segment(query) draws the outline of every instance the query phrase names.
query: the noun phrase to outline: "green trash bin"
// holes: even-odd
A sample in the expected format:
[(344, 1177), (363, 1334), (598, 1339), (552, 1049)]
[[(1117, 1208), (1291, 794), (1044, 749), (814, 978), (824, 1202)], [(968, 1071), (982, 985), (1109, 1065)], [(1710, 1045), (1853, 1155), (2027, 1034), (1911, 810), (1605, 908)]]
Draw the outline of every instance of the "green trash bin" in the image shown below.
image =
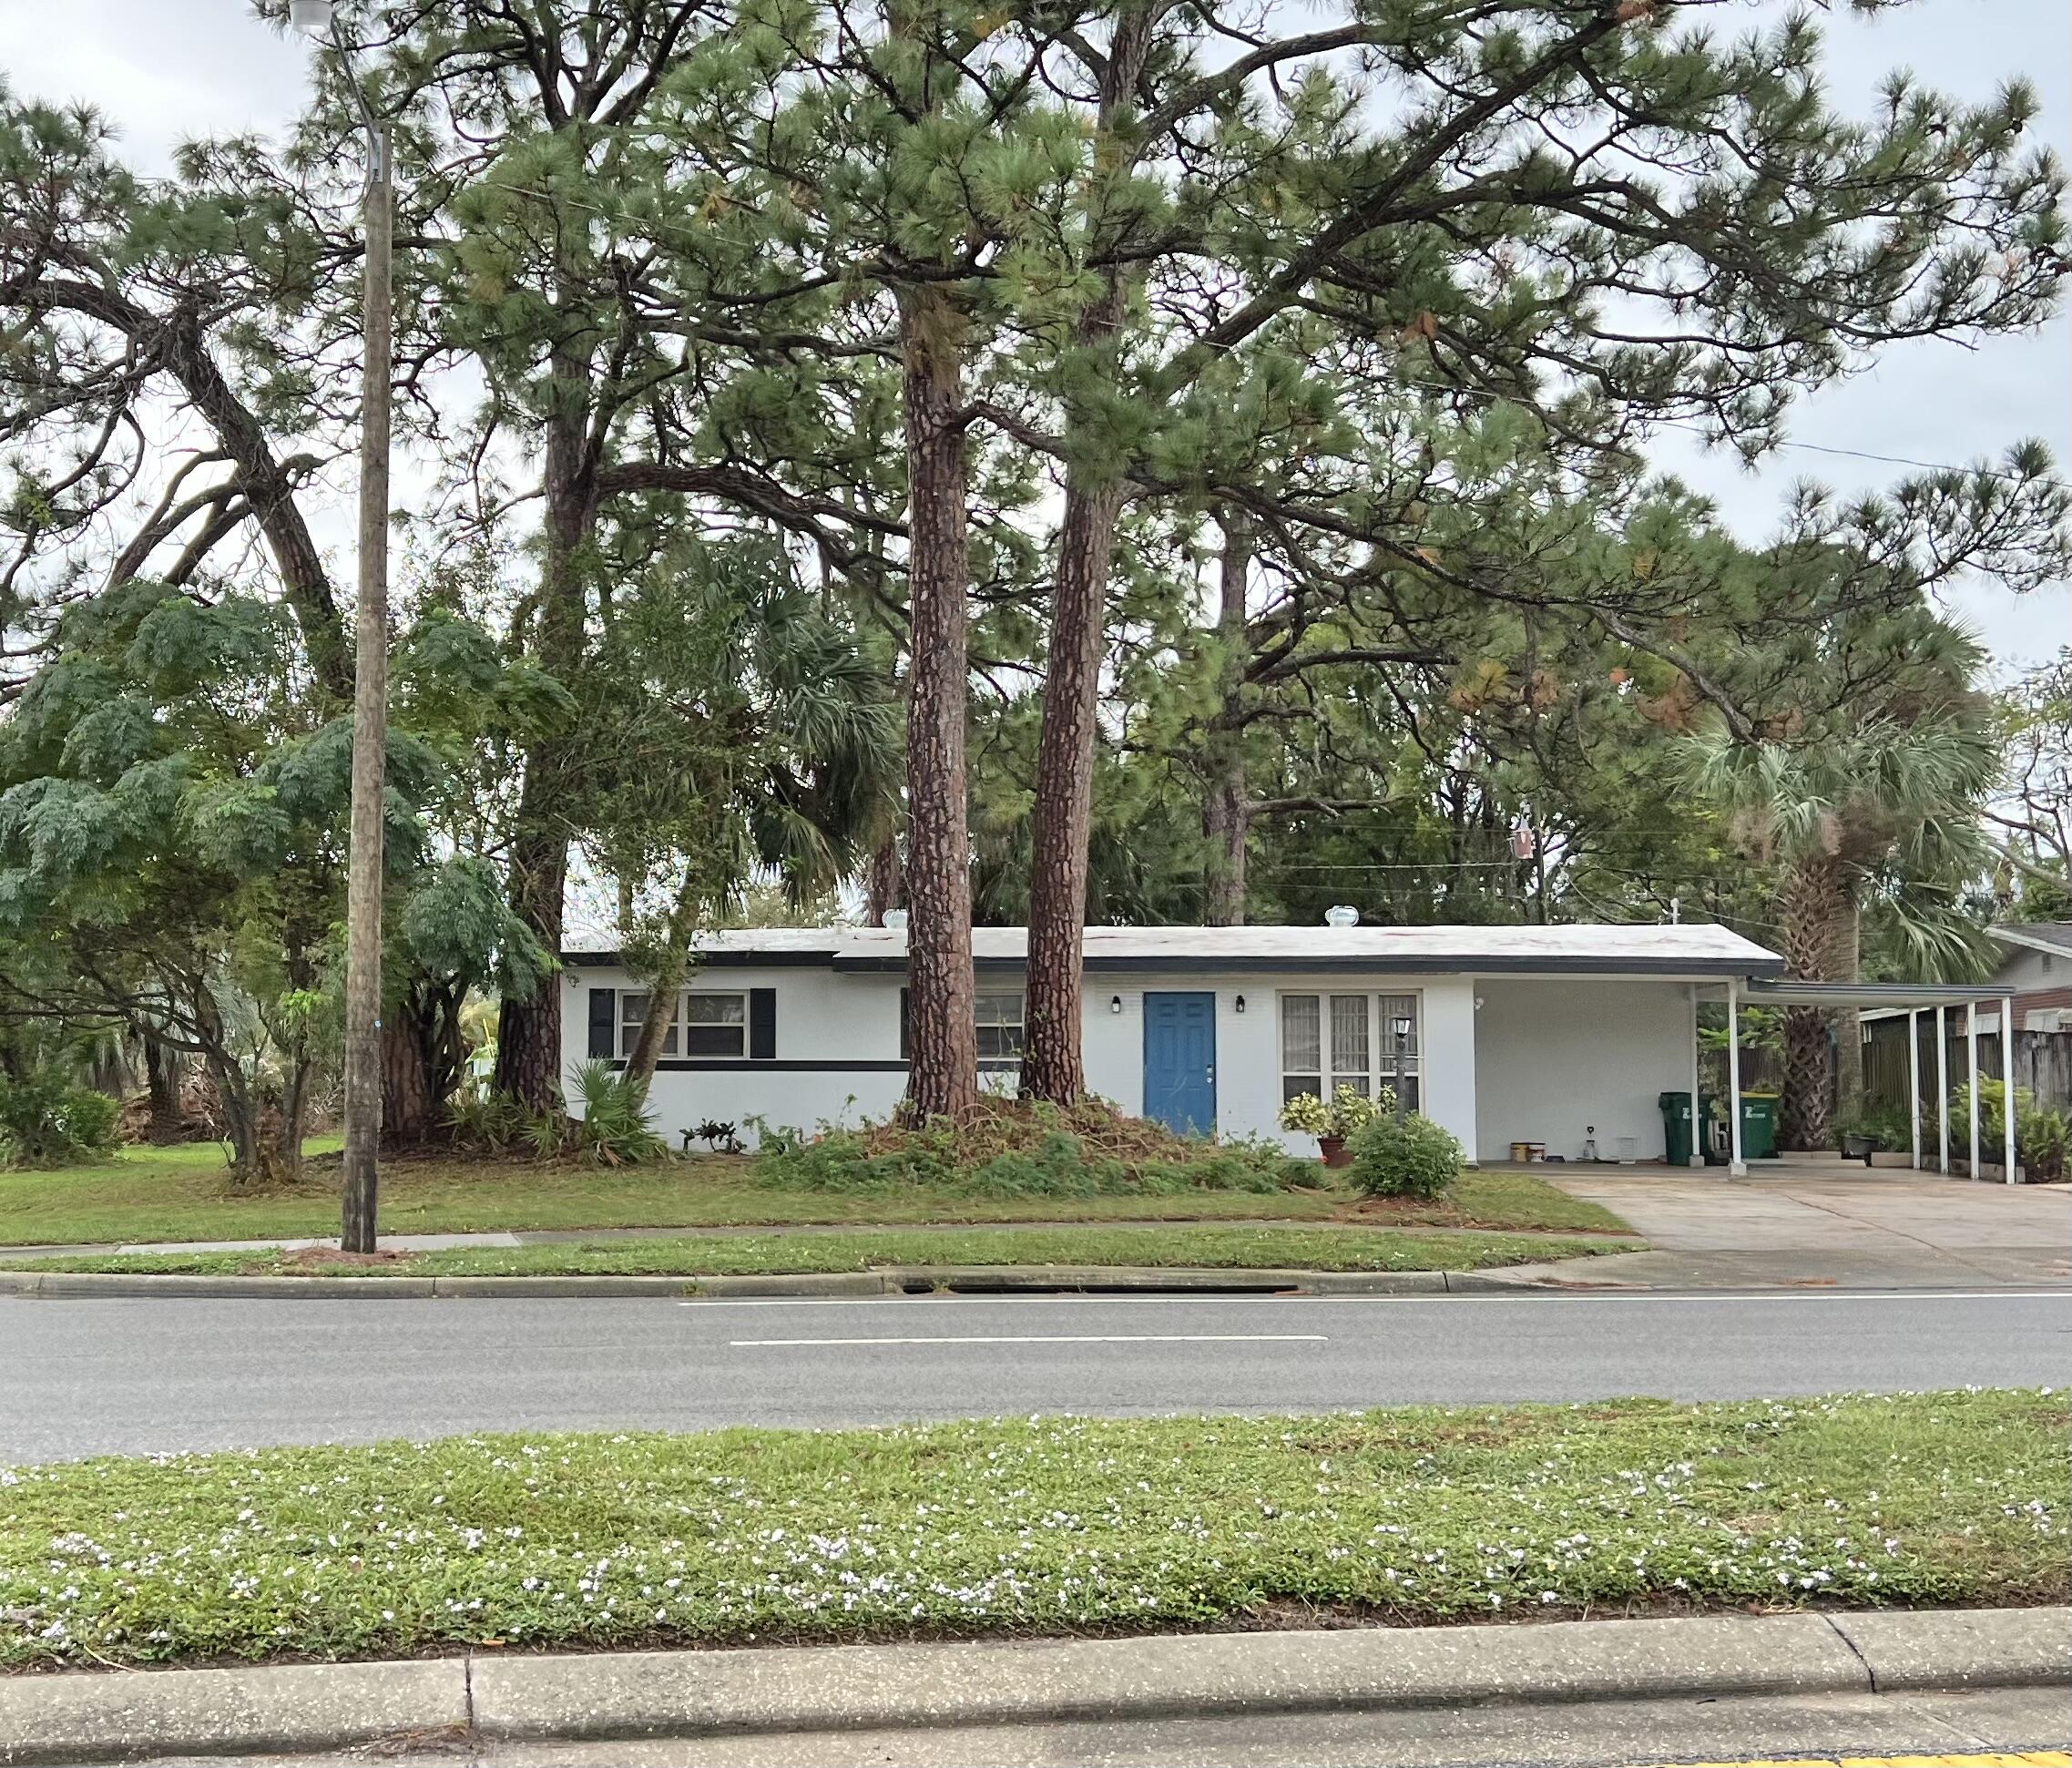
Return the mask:
[(1777, 1156), (1780, 1101), (1779, 1095), (1743, 1092), (1740, 1102), (1740, 1115), (1744, 1160), (1769, 1160)]
[(1664, 1122), (1667, 1162), (1673, 1166), (1689, 1166), (1693, 1146), (1692, 1095), (1686, 1091), (1663, 1091), (1658, 1098)]

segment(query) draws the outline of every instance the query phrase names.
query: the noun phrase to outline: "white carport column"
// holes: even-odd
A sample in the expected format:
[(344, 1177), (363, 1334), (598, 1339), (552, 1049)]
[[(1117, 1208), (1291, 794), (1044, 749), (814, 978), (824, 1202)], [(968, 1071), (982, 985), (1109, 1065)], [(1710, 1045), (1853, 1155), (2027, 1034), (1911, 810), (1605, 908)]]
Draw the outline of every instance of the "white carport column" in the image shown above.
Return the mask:
[(1969, 1109), (1969, 1178), (1978, 1180), (1981, 1154), (1981, 1128), (1979, 1089), (1979, 1063), (1977, 1021), (1977, 1001), (1966, 1003), (1966, 1027)]
[(1938, 1004), (1935, 1009), (1934, 1024), (1939, 1135), (1938, 1149), (1938, 1170), (1946, 1176), (1951, 1169), (1949, 1109), (1948, 1057), (1945, 1006)]
[(1918, 1045), (1921, 1015), (1919, 1009), (1909, 1009), (1908, 1016), (1909, 1093), (1911, 1145), (1911, 1166), (1918, 1170), (1922, 1164), (1922, 1139), (1919, 1051)]
[(2005, 1141), (2005, 1183), (2013, 1184), (2016, 1182), (2016, 1036), (2014, 1021), (2015, 1001), (2011, 996), (2001, 1002), (2001, 1039), (2004, 1098)]
[(1728, 979), (1728, 1099), (1726, 1105), (1730, 1125), (1730, 1177), (1747, 1177), (1747, 1169), (1743, 1154), (1740, 1100), (1741, 1090), (1739, 1044), (1740, 979), (1730, 975)]
[(1691, 1012), (1690, 1037), (1690, 1150), (1689, 1165), (1697, 1169), (1704, 1165), (1704, 1150), (1701, 1143), (1699, 985), (1689, 984)]

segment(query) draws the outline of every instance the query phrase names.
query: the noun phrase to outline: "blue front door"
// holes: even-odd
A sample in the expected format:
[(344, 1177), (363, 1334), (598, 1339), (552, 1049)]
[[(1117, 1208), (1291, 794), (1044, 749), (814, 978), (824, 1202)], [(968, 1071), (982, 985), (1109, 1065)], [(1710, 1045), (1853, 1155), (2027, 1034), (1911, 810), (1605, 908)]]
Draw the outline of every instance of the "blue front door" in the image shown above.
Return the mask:
[(1208, 992), (1147, 992), (1144, 996), (1144, 1114), (1183, 1134), (1212, 1134), (1216, 1121), (1215, 1064), (1215, 995)]

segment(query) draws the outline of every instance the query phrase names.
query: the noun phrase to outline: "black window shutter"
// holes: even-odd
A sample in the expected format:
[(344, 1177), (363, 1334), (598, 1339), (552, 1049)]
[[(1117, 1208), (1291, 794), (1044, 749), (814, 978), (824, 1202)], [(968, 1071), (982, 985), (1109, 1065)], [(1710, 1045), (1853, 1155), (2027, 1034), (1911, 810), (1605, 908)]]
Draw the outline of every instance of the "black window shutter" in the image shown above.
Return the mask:
[(911, 1057), (910, 989), (903, 986), (899, 992), (899, 1053), (902, 1060), (908, 1060)]
[(615, 988), (593, 986), (588, 990), (588, 1027), (587, 1054), (592, 1058), (611, 1058), (616, 1056), (615, 1038), (617, 1028), (618, 992)]
[(749, 992), (749, 1057), (754, 1059), (774, 1059), (776, 1053), (776, 991), (772, 988), (751, 988)]

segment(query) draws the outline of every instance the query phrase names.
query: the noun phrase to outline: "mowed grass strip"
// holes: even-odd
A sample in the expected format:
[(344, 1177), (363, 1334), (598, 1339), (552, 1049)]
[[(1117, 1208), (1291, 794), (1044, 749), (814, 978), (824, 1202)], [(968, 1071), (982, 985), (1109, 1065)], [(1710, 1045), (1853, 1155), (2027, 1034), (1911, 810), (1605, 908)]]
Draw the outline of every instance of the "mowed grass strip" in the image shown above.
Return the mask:
[[(383, 1163), (380, 1223), (384, 1233), (859, 1223), (1268, 1220), (1323, 1221), (1348, 1215), (1367, 1225), (1587, 1232), (1624, 1231), (1617, 1216), (1523, 1172), (1470, 1172), (1449, 1197), (1434, 1202), (1363, 1203), (1338, 1186), (1263, 1192), (1203, 1190), (1174, 1195), (975, 1197), (918, 1186), (894, 1191), (785, 1191), (762, 1183), (750, 1157), (704, 1156), (648, 1167), (608, 1170), (527, 1161), (400, 1160)], [(230, 1189), (221, 1150), (213, 1145), (131, 1149), (114, 1160), (67, 1170), (0, 1172), (0, 1246), (322, 1237), (338, 1227), (337, 1163), (320, 1160), (304, 1185), (243, 1197)], [(320, 1157), (336, 1146), (311, 1144)]]
[(412, 1654), (479, 1645), (559, 1648), (1060, 1632), (1303, 1620), (1323, 1610), (1412, 1623), (1674, 1608), (2017, 1603), (2061, 1599), (2067, 1592), (2067, 1407), (2058, 1394), (1975, 1392), (1695, 1405), (1641, 1401), (1564, 1407), (1421, 1408), (1310, 1417), (1009, 1420), (828, 1433), (735, 1430), (710, 1435), (516, 1436), (58, 1464), (0, 1472), (0, 1664), (14, 1666)]
[(1280, 1268), (1336, 1272), (1465, 1271), (1630, 1250), (1631, 1241), (1445, 1231), (1415, 1232), (1356, 1227), (1281, 1228), (1162, 1226), (1134, 1228), (1014, 1228), (666, 1237), (429, 1252), (367, 1263), (252, 1251), (73, 1256), (18, 1261), (20, 1270), (177, 1274), (380, 1276), (469, 1275), (751, 1275), (862, 1272), (889, 1266), (1130, 1266), (1161, 1268)]

